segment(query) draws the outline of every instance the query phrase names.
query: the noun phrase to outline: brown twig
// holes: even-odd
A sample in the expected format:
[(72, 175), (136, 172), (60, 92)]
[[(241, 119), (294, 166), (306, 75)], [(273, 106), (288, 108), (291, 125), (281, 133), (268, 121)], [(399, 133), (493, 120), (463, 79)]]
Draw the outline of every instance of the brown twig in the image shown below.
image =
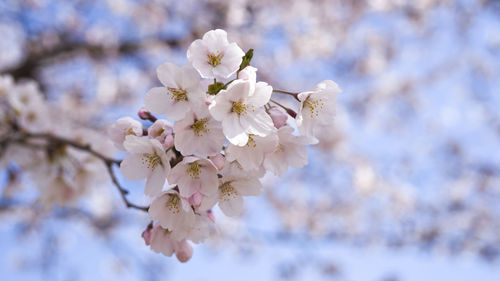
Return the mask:
[[(89, 144), (83, 144), (62, 137), (41, 133), (39, 134), (23, 133), (16, 137), (3, 139), (0, 146), (5, 149), (10, 143), (16, 143), (28, 146), (33, 147), (32, 143), (26, 141), (30, 139), (42, 139), (48, 141), (50, 145), (56, 145), (60, 144), (67, 145), (79, 150), (84, 151), (100, 159), (105, 165), (113, 183), (118, 190), (123, 201), (128, 208), (132, 208), (147, 212), (148, 212), (149, 206), (140, 206), (130, 202), (126, 197), (129, 191), (122, 187), (117, 178), (113, 170), (113, 165), (119, 166), (121, 162), (120, 160), (116, 160), (108, 157), (99, 152), (95, 151)], [(48, 146), (44, 146), (36, 145), (35, 148), (42, 149)]]

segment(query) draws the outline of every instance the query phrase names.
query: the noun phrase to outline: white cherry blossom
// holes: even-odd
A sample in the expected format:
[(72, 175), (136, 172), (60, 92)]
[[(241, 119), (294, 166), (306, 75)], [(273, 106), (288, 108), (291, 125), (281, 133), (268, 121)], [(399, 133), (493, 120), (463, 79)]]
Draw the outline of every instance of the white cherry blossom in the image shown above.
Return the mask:
[(222, 130), (221, 123), (212, 118), (206, 105), (201, 105), (197, 109), (186, 114), (185, 118), (176, 122), (174, 126), (176, 134), (174, 143), (177, 150), (181, 152), (182, 155), (195, 155), (203, 157), (208, 156), (212, 156), (220, 152), (223, 146), (225, 138)]
[(200, 76), (192, 66), (187, 64), (181, 67), (168, 62), (161, 65), (157, 68), (157, 74), (160, 81), (166, 87), (156, 87), (152, 89), (145, 95), (144, 99), (145, 107), (154, 114), (164, 114), (169, 119), (176, 121), (182, 119), (190, 109), (197, 106), (201, 103), (205, 103), (205, 93), (200, 83)]
[(161, 253), (166, 256), (171, 256), (175, 253), (179, 261), (184, 262), (188, 261), (192, 257), (193, 251), (192, 247), (185, 239), (178, 241), (174, 240), (170, 231), (161, 227), (161, 226), (157, 224), (152, 228), (148, 244), (153, 251), (157, 253)]
[(184, 159), (174, 167), (173, 167), (168, 176), (168, 180), (170, 184), (177, 184), (181, 196), (187, 198), (199, 191), (204, 196), (210, 196), (216, 193), (218, 184), (217, 169), (211, 161), (203, 158), (193, 157), (184, 157)]
[(238, 161), (244, 170), (256, 170), (260, 168), (263, 162), (265, 155), (274, 151), (278, 144), (278, 137), (276, 133), (273, 133), (265, 137), (262, 137), (255, 135), (250, 134), (247, 144), (243, 146), (238, 146), (231, 144), (228, 145), (226, 151), (226, 156), (228, 161)]
[(258, 82), (253, 86), (252, 82), (244, 80), (235, 80), (228, 86), (227, 90), (222, 90), (215, 98), (209, 106), (209, 110), (214, 119), (221, 121), (224, 134), (233, 145), (244, 146), (248, 140), (248, 135), (252, 134), (260, 136), (266, 136), (275, 130), (271, 117), (265, 111), (263, 106), (269, 102), (272, 92), (272, 87), (264, 82)]
[(121, 150), (125, 150), (123, 143), (127, 135), (134, 135), (139, 137), (143, 135), (142, 123), (129, 117), (124, 117), (117, 120), (113, 125), (109, 127), (108, 132), (108, 137), (112, 140), (115, 147)]
[(171, 232), (172, 238), (178, 241), (184, 239), (194, 225), (195, 221), (195, 215), (191, 207), (187, 201), (179, 195), (177, 191), (172, 189), (162, 193), (152, 201), (148, 212), (151, 219), (158, 221), (161, 226)]
[(275, 151), (266, 155), (263, 163), (266, 170), (270, 171), (276, 175), (281, 176), (287, 170), (289, 166), (296, 168), (300, 168), (308, 163), (306, 145), (312, 143), (309, 138), (301, 136), (294, 136), (293, 133), (294, 129), (288, 126), (284, 126), (279, 129), (277, 134), (279, 138), (279, 143)]
[(157, 139), (148, 139), (130, 135), (125, 137), (124, 147), (131, 155), (126, 158), (121, 162), (120, 169), (125, 177), (130, 180), (140, 180), (146, 178), (145, 194), (149, 196), (154, 196), (160, 193), (165, 183), (166, 177), (170, 169), (170, 165), (166, 154), (162, 144)]
[(217, 29), (206, 32), (202, 39), (195, 40), (190, 46), (187, 52), (187, 58), (192, 64), (203, 78), (218, 78), (227, 79), (237, 71), (245, 54), (236, 43), (228, 43), (227, 34), (224, 30)]
[(341, 92), (341, 90), (337, 84), (330, 80), (325, 80), (318, 84), (313, 91), (299, 93), (298, 98), (301, 102), (300, 110), (296, 118), (296, 123), (300, 133), (305, 136), (311, 137), (313, 141), (317, 143), (318, 141), (316, 137), (326, 129), (324, 128), (332, 125), (335, 113), (335, 103), (337, 94)]
[(211, 209), (217, 202), (220, 208), (225, 215), (233, 217), (241, 215), (243, 211), (243, 196), (257, 196), (261, 194), (262, 190), (262, 183), (256, 178), (250, 178), (247, 176), (243, 176), (240, 174), (232, 174), (230, 171), (228, 166), (222, 171), (223, 177), (219, 179), (219, 184), (218, 191), (214, 196), (210, 197), (203, 201), (199, 209), (203, 211)]

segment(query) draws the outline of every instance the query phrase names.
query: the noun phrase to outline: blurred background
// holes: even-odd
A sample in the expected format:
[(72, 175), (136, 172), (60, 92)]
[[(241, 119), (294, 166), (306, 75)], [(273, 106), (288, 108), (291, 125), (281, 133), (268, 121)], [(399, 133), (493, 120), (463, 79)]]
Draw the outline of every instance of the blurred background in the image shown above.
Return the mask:
[[(74, 208), (58, 208), (42, 213), (35, 205), (38, 192), (29, 181), (10, 181), (8, 168), (0, 171), (1, 196), (0, 205), (0, 273), (5, 280), (370, 280), (378, 281), (429, 280), (499, 280), (500, 270), (500, 1), (438, 0), (309, 1), (219, 0), (194, 1), (86, 0), (1, 0), (0, 5), (0, 73), (12, 75), (16, 81), (36, 79), (49, 103), (63, 104), (76, 123), (102, 131), (119, 117), (135, 115), (147, 90), (160, 84), (156, 77), (155, 68), (166, 60), (183, 65), (188, 45), (210, 29), (221, 28), (244, 50), (255, 48), (252, 64), (258, 68), (258, 78), (281, 90), (306, 91), (327, 78), (336, 81), (343, 90), (338, 99), (336, 126), (320, 144), (309, 149), (309, 165), (299, 170), (292, 169), (282, 178), (266, 175), (263, 196), (246, 200), (246, 212), (242, 218), (230, 219), (217, 213), (219, 234), (206, 243), (196, 246), (193, 259), (186, 264), (151, 252), (140, 236), (149, 221), (145, 213), (125, 208), (118, 193), (109, 183), (98, 188)], [(146, 202), (139, 183), (119, 178), (131, 192), (131, 201)], [(284, 104), (297, 108), (293, 100), (283, 97)]]

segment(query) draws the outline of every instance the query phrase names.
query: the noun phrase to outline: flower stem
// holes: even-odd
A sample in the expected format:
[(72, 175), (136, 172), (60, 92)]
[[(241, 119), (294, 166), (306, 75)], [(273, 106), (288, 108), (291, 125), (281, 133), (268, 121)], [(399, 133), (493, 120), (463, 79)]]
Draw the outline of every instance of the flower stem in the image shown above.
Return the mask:
[(287, 107), (272, 99), (269, 100), (274, 103), (284, 109), (287, 113), (288, 114), (293, 118), (295, 118), (297, 114), (295, 111)]
[(296, 100), (300, 102), (300, 100), (298, 98), (298, 93), (296, 93), (280, 90), (273, 89), (273, 92), (281, 94), (284, 94), (293, 96)]

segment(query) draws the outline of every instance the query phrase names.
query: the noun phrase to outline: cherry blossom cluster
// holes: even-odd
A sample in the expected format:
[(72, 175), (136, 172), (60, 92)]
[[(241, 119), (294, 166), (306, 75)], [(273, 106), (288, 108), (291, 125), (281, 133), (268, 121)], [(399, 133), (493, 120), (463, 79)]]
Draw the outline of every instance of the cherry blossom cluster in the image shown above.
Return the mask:
[[(16, 171), (17, 177), (21, 176), (34, 184), (39, 190), (38, 201), (44, 209), (48, 210), (55, 206), (74, 206), (83, 195), (89, 194), (91, 188), (106, 181), (106, 169), (101, 160), (96, 155), (103, 157), (107, 154), (112, 154), (114, 150), (110, 141), (96, 130), (81, 126), (76, 126), (60, 107), (65, 107), (66, 105), (48, 103), (35, 82), (27, 81), (17, 83), (9, 76), (0, 76), (0, 167), (10, 171)], [(12, 187), (15, 181), (8, 180), (8, 187)], [(90, 154), (89, 150), (93, 151), (94, 155)]]
[[(157, 77), (164, 86), (151, 89), (144, 97), (145, 108), (139, 111), (139, 118), (153, 122), (149, 128), (143, 128), (141, 123), (129, 117), (120, 118), (109, 130), (110, 137), (118, 149), (127, 151), (130, 155), (122, 161), (120, 167), (123, 174), (129, 180), (146, 179), (144, 193), (153, 199), (148, 211), (152, 222), (142, 235), (153, 251), (169, 256), (175, 253), (180, 261), (186, 261), (191, 257), (193, 250), (188, 241), (199, 243), (206, 239), (215, 227), (215, 220), (212, 210), (216, 204), (225, 215), (232, 217), (242, 215), (244, 197), (260, 195), (263, 187), (260, 180), (268, 171), (279, 176), (286, 172), (289, 166), (299, 168), (307, 164), (307, 145), (317, 143), (319, 135), (332, 126), (335, 109), (335, 101), (340, 89), (333, 81), (322, 81), (311, 92), (293, 93), (275, 90), (265, 82), (257, 81), (257, 68), (250, 66), (253, 50), (244, 53), (236, 43), (228, 41), (226, 31), (218, 29), (207, 32), (202, 39), (195, 40), (187, 51), (188, 64), (180, 66), (167, 62), (157, 67)], [(291, 95), (300, 103), (297, 112), (280, 104), (272, 99), (273, 92)], [(295, 117), (295, 125), (300, 135), (295, 134), (294, 125), (287, 122)], [(164, 115), (165, 119), (155, 117)]]

